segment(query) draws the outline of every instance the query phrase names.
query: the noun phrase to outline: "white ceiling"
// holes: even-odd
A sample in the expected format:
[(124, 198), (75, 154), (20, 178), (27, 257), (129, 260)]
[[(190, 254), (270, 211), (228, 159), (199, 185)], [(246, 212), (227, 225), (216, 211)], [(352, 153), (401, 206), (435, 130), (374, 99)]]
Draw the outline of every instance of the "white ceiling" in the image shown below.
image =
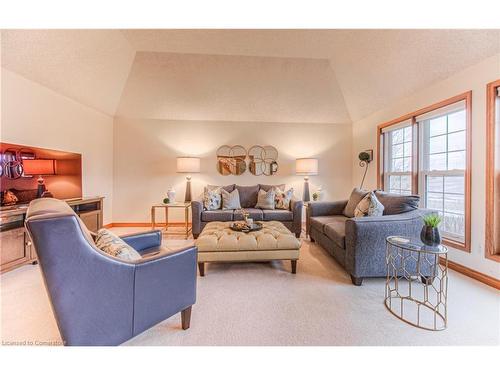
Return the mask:
[[(320, 121), (342, 121), (347, 117), (355, 121), (438, 80), (444, 79), (469, 66), (500, 52), (500, 30), (120, 30), (13, 30), (2, 32), (3, 67), (111, 115), (128, 113), (132, 106), (137, 105), (136, 115), (181, 117), (186, 120), (205, 115), (207, 120), (228, 120), (238, 118), (259, 121), (274, 119), (302, 121), (307, 118)], [(154, 61), (170, 62), (163, 67), (174, 70), (161, 72), (157, 64), (154, 73), (162, 83), (147, 91), (152, 80), (144, 69)], [(272, 95), (273, 85), (277, 88), (278, 95)], [(258, 100), (259, 89), (264, 97)], [(198, 58), (192, 54), (206, 55)]]

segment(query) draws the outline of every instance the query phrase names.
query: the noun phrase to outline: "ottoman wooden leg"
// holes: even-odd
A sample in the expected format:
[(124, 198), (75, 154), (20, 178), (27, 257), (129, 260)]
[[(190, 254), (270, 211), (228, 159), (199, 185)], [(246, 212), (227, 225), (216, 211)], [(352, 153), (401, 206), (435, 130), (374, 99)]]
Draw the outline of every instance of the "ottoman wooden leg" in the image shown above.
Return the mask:
[(292, 274), (296, 274), (297, 264), (297, 260), (291, 260), (291, 264)]
[(200, 276), (205, 276), (205, 263), (201, 262), (199, 262), (198, 265)]

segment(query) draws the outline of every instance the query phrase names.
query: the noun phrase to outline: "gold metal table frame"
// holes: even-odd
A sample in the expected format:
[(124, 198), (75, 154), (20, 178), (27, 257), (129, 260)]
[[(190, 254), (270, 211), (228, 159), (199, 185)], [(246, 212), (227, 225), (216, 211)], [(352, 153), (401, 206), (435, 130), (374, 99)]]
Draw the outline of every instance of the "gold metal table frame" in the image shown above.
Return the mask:
[(185, 218), (184, 223), (185, 230), (184, 234), (186, 239), (188, 239), (189, 235), (192, 231), (192, 226), (189, 226), (189, 209), (191, 206), (191, 202), (174, 202), (176, 203), (162, 204), (156, 204), (151, 207), (151, 225), (152, 229), (156, 229), (156, 208), (163, 208), (165, 211), (165, 233), (170, 234), (180, 234), (177, 232), (169, 232), (169, 209), (174, 208), (183, 208), (185, 213), (184, 218)]
[(398, 318), (413, 326), (433, 331), (438, 331), (446, 329), (447, 323), (448, 261), (447, 257), (448, 249), (442, 245), (431, 247), (422, 244), (419, 240), (395, 236), (386, 238), (386, 257), (387, 275), (385, 287), (385, 297), (384, 302), (387, 309)]

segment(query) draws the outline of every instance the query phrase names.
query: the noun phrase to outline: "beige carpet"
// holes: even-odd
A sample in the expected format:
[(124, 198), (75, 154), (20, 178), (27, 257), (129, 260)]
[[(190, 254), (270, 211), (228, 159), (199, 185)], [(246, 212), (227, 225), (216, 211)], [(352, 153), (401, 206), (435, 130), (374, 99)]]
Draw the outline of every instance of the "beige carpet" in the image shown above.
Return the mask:
[[(197, 302), (193, 309), (191, 327), (187, 332), (180, 329), (180, 316), (176, 315), (129, 341), (124, 345), (500, 345), (500, 292), (455, 272), (450, 271), (449, 292), (449, 328), (441, 332), (430, 332), (410, 326), (391, 315), (383, 305), (384, 283), (383, 279), (366, 279), (362, 287), (354, 287), (341, 267), (321, 247), (304, 240), (297, 275), (291, 275), (289, 262), (234, 264), (208, 264), (206, 277), (198, 279)], [(34, 343), (60, 343), (60, 337), (51, 311), (38, 266), (25, 266), (1, 276), (1, 331), (3, 343), (30, 341)], [(175, 248), (192, 242), (169, 237), (164, 239), (165, 245)], [(139, 231), (137, 228), (115, 229), (119, 233)]]

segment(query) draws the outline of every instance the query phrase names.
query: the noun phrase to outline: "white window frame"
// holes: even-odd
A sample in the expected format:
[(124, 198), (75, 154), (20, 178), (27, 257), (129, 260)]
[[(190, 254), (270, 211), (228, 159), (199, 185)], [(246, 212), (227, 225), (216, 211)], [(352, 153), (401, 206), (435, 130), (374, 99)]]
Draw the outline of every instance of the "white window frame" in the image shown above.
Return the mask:
[[(407, 126), (398, 126), (393, 129), (389, 129), (383, 133), (384, 140), (383, 141), (385, 145), (383, 149), (384, 154), (383, 156), (384, 164), (383, 168), (384, 188), (385, 191), (391, 192), (390, 185), (390, 178), (393, 176), (408, 176), (410, 179), (410, 187), (409, 194), (412, 194), (413, 184), (412, 178), (413, 174), (414, 158), (413, 151), (414, 137), (413, 126), (410, 122)], [(410, 128), (412, 132), (412, 138), (411, 142), (412, 148), (412, 153), (410, 157), (411, 161), (410, 166), (410, 170), (406, 172), (391, 172), (393, 159), (392, 156), (392, 132), (396, 130), (404, 129), (406, 128)], [(403, 134), (403, 142), (399, 144), (403, 145), (403, 156), (404, 154), (404, 147), (405, 139)], [(403, 190), (399, 189), (400, 195)]]

